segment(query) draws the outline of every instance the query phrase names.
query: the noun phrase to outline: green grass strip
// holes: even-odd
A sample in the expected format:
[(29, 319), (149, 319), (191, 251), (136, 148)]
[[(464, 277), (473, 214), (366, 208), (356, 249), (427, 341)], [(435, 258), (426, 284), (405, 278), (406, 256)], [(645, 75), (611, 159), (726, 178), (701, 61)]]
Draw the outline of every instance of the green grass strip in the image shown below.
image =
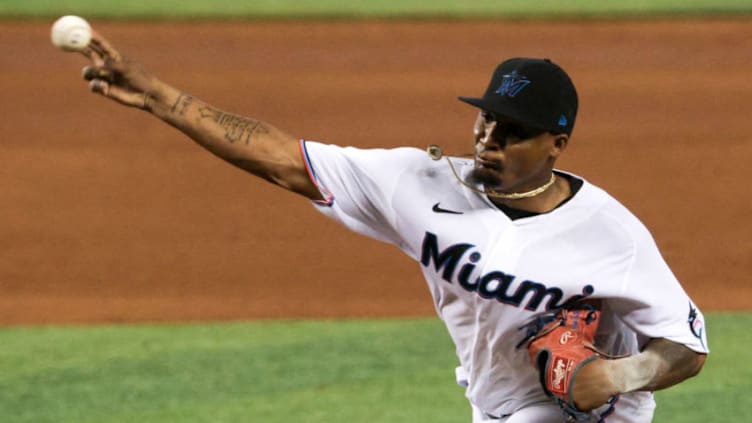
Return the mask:
[[(281, 321), (236, 323), (81, 327), (22, 327), (0, 329), (0, 414), (5, 422), (108, 423), (142, 421), (167, 423), (220, 422), (348, 422), (366, 421), (375, 423), (454, 422), (469, 421), (469, 411), (461, 389), (454, 384), (455, 351), (442, 324), (434, 319), (359, 321)], [(750, 324), (752, 313), (707, 315), (712, 353), (701, 376), (658, 394), (657, 422), (745, 421), (744, 412), (752, 402), (745, 394), (752, 385)]]
[(4, 421), (37, 423), (192, 422), (406, 422), (426, 421), (455, 422), (467, 414), (461, 389), (454, 384), (452, 348), (444, 328), (434, 320), (389, 320), (383, 321), (307, 322), (266, 322), (235, 324), (58, 328), (19, 328), (0, 331), (0, 411)]
[(719, 422), (739, 422), (752, 420), (748, 414), (752, 406), (752, 400), (747, 394), (752, 386), (752, 335), (749, 330), (752, 319), (752, 313), (713, 313), (706, 316), (711, 353), (700, 375), (681, 384), (656, 393), (657, 408), (654, 422), (698, 423)]
[(75, 14), (91, 18), (133, 18), (146, 19), (203, 18), (331, 18), (474, 18), (493, 17), (497, 18), (548, 17), (601, 17), (675, 15), (731, 15), (751, 12), (752, 4), (749, 0), (575, 0), (570, 1), (554, 0), (525, 1), (521, 0), (483, 0), (463, 1), (441, 0), (257, 0), (250, 1), (236, 0), (200, 0), (120, 1), (82, 0), (0, 0), (0, 16), (11, 17), (39, 17), (48, 18), (66, 14)]

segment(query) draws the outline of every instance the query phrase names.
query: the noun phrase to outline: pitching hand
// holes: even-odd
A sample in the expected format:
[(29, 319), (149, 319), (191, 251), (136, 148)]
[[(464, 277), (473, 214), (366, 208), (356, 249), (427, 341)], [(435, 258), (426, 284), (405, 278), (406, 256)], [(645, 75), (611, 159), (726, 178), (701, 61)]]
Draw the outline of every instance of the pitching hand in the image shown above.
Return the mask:
[(88, 81), (91, 91), (112, 99), (124, 105), (144, 109), (149, 109), (150, 97), (155, 90), (157, 82), (156, 78), (144, 70), (139, 64), (124, 57), (101, 35), (93, 30), (91, 42), (88, 47), (81, 52), (91, 60), (91, 64), (83, 69), (83, 78)]

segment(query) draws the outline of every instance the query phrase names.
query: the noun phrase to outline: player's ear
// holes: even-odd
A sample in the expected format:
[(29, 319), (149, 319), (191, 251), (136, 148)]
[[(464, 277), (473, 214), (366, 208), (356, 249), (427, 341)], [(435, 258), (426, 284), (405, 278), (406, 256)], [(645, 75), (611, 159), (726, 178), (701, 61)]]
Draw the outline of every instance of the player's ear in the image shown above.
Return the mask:
[(554, 139), (551, 148), (551, 157), (557, 158), (567, 147), (569, 138), (567, 134), (553, 134)]

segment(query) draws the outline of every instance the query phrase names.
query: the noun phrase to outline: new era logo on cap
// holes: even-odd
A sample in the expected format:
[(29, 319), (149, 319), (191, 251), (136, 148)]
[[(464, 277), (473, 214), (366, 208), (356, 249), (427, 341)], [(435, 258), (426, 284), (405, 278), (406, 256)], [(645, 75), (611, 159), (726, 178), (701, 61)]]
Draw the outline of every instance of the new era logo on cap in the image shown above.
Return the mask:
[(520, 75), (516, 70), (508, 74), (503, 75), (502, 85), (495, 92), (503, 96), (507, 96), (513, 98), (529, 84), (532, 82), (526, 78), (527, 77)]

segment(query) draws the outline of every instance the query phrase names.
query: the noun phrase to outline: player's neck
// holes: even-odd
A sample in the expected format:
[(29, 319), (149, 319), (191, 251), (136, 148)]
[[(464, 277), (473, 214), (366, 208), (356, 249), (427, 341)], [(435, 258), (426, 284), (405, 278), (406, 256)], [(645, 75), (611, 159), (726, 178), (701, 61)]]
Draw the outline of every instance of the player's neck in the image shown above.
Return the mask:
[(556, 180), (549, 188), (537, 195), (528, 198), (510, 199), (489, 196), (490, 201), (498, 206), (503, 206), (535, 213), (545, 213), (551, 211), (572, 195), (571, 187), (567, 179), (559, 175), (556, 175)]

